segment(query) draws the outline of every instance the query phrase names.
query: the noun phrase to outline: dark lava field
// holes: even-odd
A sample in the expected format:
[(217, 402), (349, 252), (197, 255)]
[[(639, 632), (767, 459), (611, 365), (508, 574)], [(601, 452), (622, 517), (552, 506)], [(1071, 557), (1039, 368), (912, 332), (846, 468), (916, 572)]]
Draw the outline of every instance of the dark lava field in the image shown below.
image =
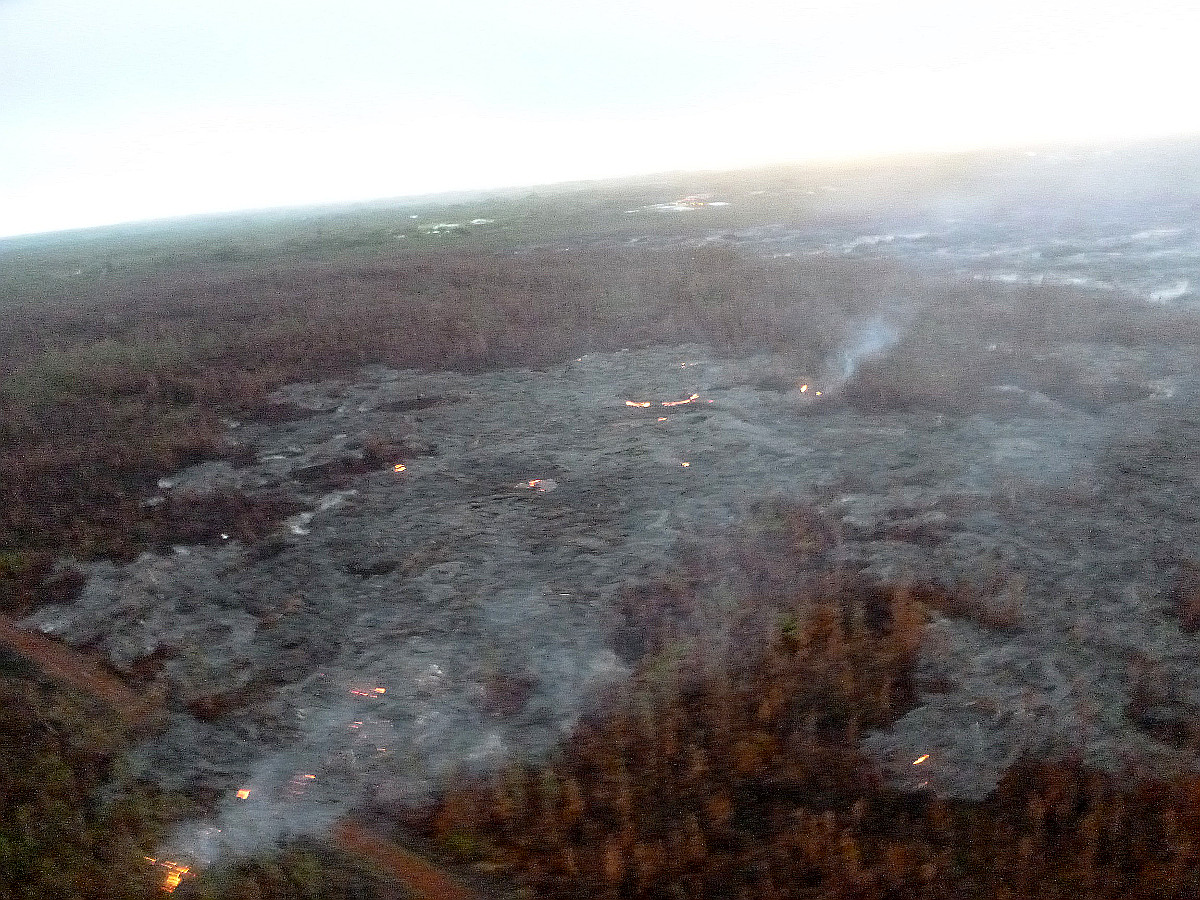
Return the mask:
[[(1048, 339), (1034, 352), (1006, 335), (954, 334), (953, 310), (928, 334), (913, 304), (883, 296), (822, 366), (802, 368), (788, 352), (723, 355), (700, 343), (591, 353), (564, 364), (468, 374), (366, 367), (350, 378), (291, 384), (274, 393), (275, 421), (226, 421), (226, 440), (245, 454), (183, 469), (159, 481), (159, 498), (234, 490), (283, 494), (301, 507), (266, 542), (181, 545), (125, 563), (92, 563), (80, 599), (35, 610), (25, 624), (103, 653), (119, 672), (154, 670), (165, 691), (187, 701), (133, 751), (136, 772), (166, 786), (225, 795), (214, 818), (182, 826), (173, 849), (203, 860), (220, 844), (247, 851), (286, 833), (319, 833), (341, 814), (364, 803), (421, 803), (449, 772), (548, 753), (605, 686), (621, 681), (639, 661), (639, 642), (621, 600), (633, 586), (670, 572), (681, 552), (719, 557), (729, 535), (783, 503), (803, 507), (827, 529), (823, 560), (878, 578), (966, 586), (974, 598), (971, 615), (933, 615), (919, 666), (919, 703), (890, 729), (865, 735), (865, 749), (895, 783), (973, 799), (984, 796), (1019, 755), (1076, 753), (1099, 768), (1188, 766), (1177, 731), (1200, 703), (1200, 657), (1172, 599), (1200, 551), (1200, 349), (1172, 340)], [(658, 230), (632, 242), (735, 246), (743, 254), (889, 258), (956, 283), (1057, 284), (1078, 291), (1079, 317), (1089, 316), (1088, 296), (1120, 294), (1135, 322), (1168, 306), (1184, 315), (1194, 302), (1197, 227), (1169, 205), (1074, 226), (1028, 208), (991, 218), (908, 214), (892, 228), (764, 226), (671, 239)], [(893, 399), (927, 341), (935, 343), (951, 386), (908, 403)], [(384, 468), (362, 466), (371, 434), (399, 435)], [(704, 588), (716, 644), (729, 572)], [(955, 391), (961, 366), (971, 366), (970, 403)], [(925, 753), (930, 761), (915, 775), (910, 762)]]

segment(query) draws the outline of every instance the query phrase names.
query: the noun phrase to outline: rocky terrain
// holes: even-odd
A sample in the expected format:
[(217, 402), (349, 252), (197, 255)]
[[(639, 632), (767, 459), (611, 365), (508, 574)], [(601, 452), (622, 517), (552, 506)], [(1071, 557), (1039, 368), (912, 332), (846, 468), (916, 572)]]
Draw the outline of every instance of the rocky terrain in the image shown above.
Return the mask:
[[(322, 831), (336, 816), (362, 801), (419, 802), (450, 772), (550, 750), (602, 687), (623, 678), (637, 657), (622, 635), (618, 600), (629, 586), (667, 570), (679, 549), (718, 541), (772, 498), (806, 504), (838, 534), (829, 560), (886, 579), (915, 579), (971, 588), (975, 615), (933, 617), (920, 670), (921, 700), (892, 730), (867, 735), (866, 748), (893, 779), (956, 796), (982, 797), (1020, 753), (1080, 752), (1087, 761), (1114, 770), (1128, 763), (1187, 765), (1171, 724), (1200, 703), (1196, 645), (1171, 612), (1171, 589), (1200, 541), (1196, 355), (1192, 351), (1084, 345), (1072, 349), (1093, 384), (1089, 402), (1006, 383), (990, 384), (977, 411), (862, 411), (844, 399), (855, 375), (843, 358), (826, 373), (799, 372), (785, 354), (728, 359), (693, 345), (590, 355), (544, 371), (513, 369), (473, 375), (364, 368), (355, 379), (291, 385), (277, 392), (274, 422), (226, 423), (239, 461), (195, 465), (160, 482), (163, 499), (235, 490), (282, 492), (305, 506), (266, 541), (248, 548), (235, 537), (140, 557), (130, 565), (94, 564), (78, 601), (40, 608), (25, 624), (104, 653), (116, 669), (147, 680), (170, 697), (167, 725), (136, 748), (134, 765), (156, 782), (219, 794), (220, 816), (182, 829), (178, 848), (202, 859), (222, 845), (240, 851), (289, 832)], [(909, 763), (930, 753), (917, 781)], [(888, 347), (859, 345), (879, 357)]]

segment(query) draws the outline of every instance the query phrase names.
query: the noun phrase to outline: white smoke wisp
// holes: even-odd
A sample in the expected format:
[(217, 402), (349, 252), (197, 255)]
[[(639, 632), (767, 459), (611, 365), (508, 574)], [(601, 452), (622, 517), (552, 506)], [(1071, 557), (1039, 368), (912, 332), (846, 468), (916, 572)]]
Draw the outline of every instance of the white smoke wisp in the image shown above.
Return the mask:
[(158, 849), (158, 856), (188, 863), (201, 870), (217, 862), (269, 851), (294, 838), (324, 836), (340, 816), (350, 809), (358, 793), (341, 778), (336, 790), (326, 783), (329, 779), (319, 761), (310, 759), (308, 768), (287, 759), (288, 753), (277, 753), (259, 761), (250, 775), (241, 782), (245, 796), (231, 796), (223, 800), (211, 818), (185, 821), (177, 825), (167, 843)]
[[(230, 784), (227, 794), (208, 818), (180, 822), (157, 856), (187, 863), (200, 870), (219, 862), (269, 851), (295, 838), (326, 836), (337, 820), (369, 796), (379, 784), (395, 779), (406, 768), (397, 749), (406, 745), (391, 719), (383, 694), (348, 701), (321, 678), (313, 692), (299, 700), (303, 733), (288, 745), (262, 755), (239, 781)], [(358, 684), (354, 679), (332, 678), (329, 682), (340, 683)]]
[(856, 331), (850, 343), (839, 351), (834, 364), (830, 367), (838, 381), (839, 386), (853, 377), (859, 365), (863, 360), (876, 355), (897, 343), (902, 333), (898, 328), (879, 316), (868, 321)]

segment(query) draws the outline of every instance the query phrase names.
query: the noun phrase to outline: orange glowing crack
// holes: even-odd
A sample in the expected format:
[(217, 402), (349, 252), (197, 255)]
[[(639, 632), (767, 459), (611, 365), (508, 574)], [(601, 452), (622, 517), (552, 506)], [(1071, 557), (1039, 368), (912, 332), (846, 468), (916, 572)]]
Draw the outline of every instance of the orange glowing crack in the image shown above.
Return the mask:
[(694, 393), (687, 398), (682, 400), (668, 401), (663, 401), (661, 405), (665, 407), (673, 407), (693, 403), (699, 399), (698, 393)]
[(397, 464), (393, 466), (393, 472), (400, 473), (406, 471), (407, 467), (402, 464)]
[(638, 408), (648, 408), (652, 405), (651, 402), (645, 401), (646, 402), (632, 401), (628, 400), (624, 402), (626, 406)]
[(916, 766), (923, 764), (930, 758), (929, 754), (923, 754), (915, 760), (911, 765)]
[(188, 874), (190, 867), (185, 866), (168, 872), (163, 884), (162, 889), (167, 893), (173, 893), (182, 881), (184, 876)]
[(144, 857), (150, 864), (162, 869), (164, 874), (161, 890), (166, 893), (173, 893), (185, 877), (194, 877), (190, 865), (184, 865), (168, 860), (160, 860), (150, 857)]
[(247, 800), (251, 792), (249, 788), (245, 788), (237, 790), (236, 795), (239, 800)]

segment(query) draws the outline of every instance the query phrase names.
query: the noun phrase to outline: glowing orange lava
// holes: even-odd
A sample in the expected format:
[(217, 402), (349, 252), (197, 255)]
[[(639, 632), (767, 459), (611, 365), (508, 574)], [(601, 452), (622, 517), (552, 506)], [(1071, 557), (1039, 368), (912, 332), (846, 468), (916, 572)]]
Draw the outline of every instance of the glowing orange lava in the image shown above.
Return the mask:
[(173, 893), (185, 876), (194, 878), (190, 865), (184, 865), (168, 860), (160, 860), (150, 857), (144, 857), (148, 862), (164, 871), (164, 878), (160, 888), (166, 893)]
[(806, 384), (802, 384), (800, 387), (800, 392), (805, 393), (809, 390), (809, 386), (806, 382)]
[(672, 401), (663, 401), (661, 406), (668, 407), (673, 407), (693, 403), (699, 399), (698, 393), (693, 393), (687, 399)]
[(626, 406), (638, 408), (649, 408), (652, 404), (648, 401), (643, 402), (626, 400), (625, 403)]
[(394, 472), (399, 473), (406, 471), (407, 467), (402, 464), (396, 464), (392, 467)]
[(244, 789), (239, 789), (236, 793), (237, 798), (240, 800), (246, 800), (249, 796), (251, 791), (247, 788), (242, 788)]
[(912, 765), (916, 766), (920, 765), (924, 763), (930, 758), (929, 754), (924, 754), (913, 761)]

